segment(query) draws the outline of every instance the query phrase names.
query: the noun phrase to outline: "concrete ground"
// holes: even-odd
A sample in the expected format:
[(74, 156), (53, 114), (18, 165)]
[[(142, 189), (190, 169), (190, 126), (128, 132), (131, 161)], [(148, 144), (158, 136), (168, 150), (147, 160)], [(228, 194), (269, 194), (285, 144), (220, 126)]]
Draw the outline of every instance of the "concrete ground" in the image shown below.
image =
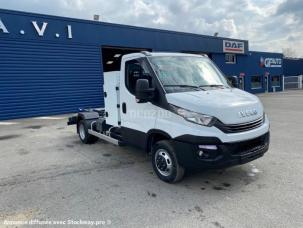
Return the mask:
[[(100, 222), (103, 227), (193, 227), (233, 228), (240, 227), (303, 227), (303, 121), (303, 91), (294, 91), (285, 93), (260, 95), (271, 122), (271, 144), (269, 152), (262, 158), (251, 163), (223, 170), (209, 171), (189, 175), (180, 183), (172, 185), (160, 181), (152, 171), (150, 159), (145, 153), (130, 147), (118, 147), (101, 141), (93, 145), (81, 144), (75, 132), (75, 127), (66, 127), (66, 118), (44, 119), (29, 119), (1, 122), (0, 127), (0, 205), (0, 227), (6, 227), (2, 221), (28, 221), (37, 219), (41, 222), (53, 222), (82, 223), (76, 227), (88, 227), (82, 224), (88, 221)], [(9, 227), (21, 227), (17, 225)]]

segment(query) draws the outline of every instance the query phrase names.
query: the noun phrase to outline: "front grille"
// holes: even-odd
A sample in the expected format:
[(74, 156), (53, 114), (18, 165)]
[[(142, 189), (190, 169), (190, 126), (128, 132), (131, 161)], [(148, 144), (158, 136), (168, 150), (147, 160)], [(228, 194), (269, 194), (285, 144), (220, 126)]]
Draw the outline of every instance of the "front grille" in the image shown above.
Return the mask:
[(213, 125), (225, 133), (237, 133), (247, 131), (260, 127), (264, 122), (264, 118), (262, 117), (258, 119), (250, 122), (238, 124), (225, 124), (221, 122), (219, 120)]

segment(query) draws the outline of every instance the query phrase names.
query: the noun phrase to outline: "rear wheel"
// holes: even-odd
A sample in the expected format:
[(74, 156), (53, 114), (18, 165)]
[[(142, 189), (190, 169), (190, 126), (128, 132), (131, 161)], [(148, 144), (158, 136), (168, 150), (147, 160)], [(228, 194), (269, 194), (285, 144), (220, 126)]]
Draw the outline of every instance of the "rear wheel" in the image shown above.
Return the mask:
[(78, 123), (77, 128), (78, 126), (78, 131), (79, 137), (82, 142), (86, 144), (90, 144), (95, 143), (98, 139), (98, 138), (88, 133), (88, 129), (89, 123), (87, 121), (83, 120), (82, 120)]
[(179, 165), (176, 154), (175, 155), (174, 149), (170, 142), (167, 140), (163, 140), (158, 142), (153, 146), (152, 153), (152, 162), (153, 168), (159, 178), (164, 181), (170, 183), (174, 183), (180, 181), (184, 176), (185, 171), (183, 167)]

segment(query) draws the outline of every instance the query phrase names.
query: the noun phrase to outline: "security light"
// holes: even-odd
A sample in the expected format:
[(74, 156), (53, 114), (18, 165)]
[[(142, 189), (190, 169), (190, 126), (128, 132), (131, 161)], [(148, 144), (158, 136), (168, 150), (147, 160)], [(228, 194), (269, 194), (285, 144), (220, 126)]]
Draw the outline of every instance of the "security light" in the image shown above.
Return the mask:
[(94, 15), (93, 18), (94, 21), (99, 21), (100, 19), (100, 15)]

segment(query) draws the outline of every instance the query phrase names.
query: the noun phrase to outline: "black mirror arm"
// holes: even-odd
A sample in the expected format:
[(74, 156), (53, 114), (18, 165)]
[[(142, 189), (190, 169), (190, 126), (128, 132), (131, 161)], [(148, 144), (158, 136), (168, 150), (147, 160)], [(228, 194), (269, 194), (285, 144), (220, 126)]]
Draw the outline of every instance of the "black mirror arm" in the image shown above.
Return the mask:
[(151, 92), (155, 92), (156, 91), (155, 88), (149, 88), (144, 91)]

